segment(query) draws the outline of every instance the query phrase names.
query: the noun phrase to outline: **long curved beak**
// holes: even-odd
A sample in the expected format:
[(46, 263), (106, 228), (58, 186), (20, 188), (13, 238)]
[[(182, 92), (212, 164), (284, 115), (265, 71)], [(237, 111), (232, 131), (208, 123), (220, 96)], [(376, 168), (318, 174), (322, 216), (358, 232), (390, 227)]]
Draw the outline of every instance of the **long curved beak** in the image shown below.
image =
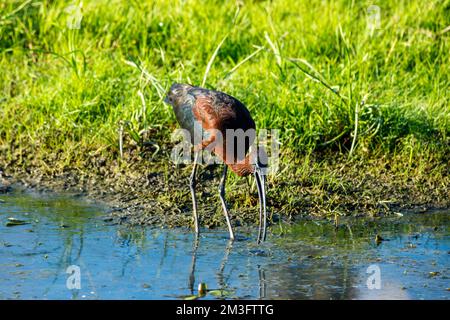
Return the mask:
[(259, 198), (260, 211), (259, 218), (259, 226), (257, 242), (258, 244), (265, 241), (266, 237), (267, 219), (266, 206), (265, 183), (265, 177), (262, 173), (259, 167), (257, 167), (254, 173), (255, 178), (257, 186)]

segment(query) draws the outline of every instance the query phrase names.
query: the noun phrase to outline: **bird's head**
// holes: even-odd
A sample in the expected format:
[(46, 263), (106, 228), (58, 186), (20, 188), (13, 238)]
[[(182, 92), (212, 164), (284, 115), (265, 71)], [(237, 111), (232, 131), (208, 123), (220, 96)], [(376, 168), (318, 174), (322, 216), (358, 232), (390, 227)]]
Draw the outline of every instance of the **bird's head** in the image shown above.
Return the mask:
[(173, 106), (180, 105), (184, 102), (187, 96), (187, 91), (192, 88), (192, 86), (187, 84), (182, 84), (174, 83), (170, 88), (164, 101), (165, 102)]

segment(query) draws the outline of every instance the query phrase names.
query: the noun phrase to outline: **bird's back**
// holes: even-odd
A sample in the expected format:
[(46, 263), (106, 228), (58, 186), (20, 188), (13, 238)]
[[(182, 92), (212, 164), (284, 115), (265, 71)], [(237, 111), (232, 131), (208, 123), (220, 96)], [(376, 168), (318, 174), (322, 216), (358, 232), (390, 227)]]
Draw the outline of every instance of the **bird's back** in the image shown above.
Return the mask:
[(182, 128), (192, 131), (197, 125), (204, 129), (209, 129), (212, 127), (221, 131), (225, 134), (225, 130), (230, 129), (241, 129), (245, 131), (249, 129), (255, 129), (255, 123), (246, 107), (237, 99), (223, 92), (196, 87), (185, 84), (173, 84), (167, 96), (166, 101), (172, 105), (178, 122)]
[[(253, 170), (247, 155), (249, 148), (253, 143), (256, 135), (255, 128), (255, 123), (246, 107), (237, 99), (225, 93), (184, 84), (173, 84), (166, 98), (166, 102), (172, 105), (177, 119), (181, 127), (189, 131), (191, 136), (191, 142), (197, 146), (202, 145), (202, 149), (208, 146), (214, 141), (215, 143), (213, 149), (214, 153), (226, 163), (230, 166), (233, 171), (240, 175), (247, 175)], [(222, 144), (217, 139), (217, 130), (222, 134)]]

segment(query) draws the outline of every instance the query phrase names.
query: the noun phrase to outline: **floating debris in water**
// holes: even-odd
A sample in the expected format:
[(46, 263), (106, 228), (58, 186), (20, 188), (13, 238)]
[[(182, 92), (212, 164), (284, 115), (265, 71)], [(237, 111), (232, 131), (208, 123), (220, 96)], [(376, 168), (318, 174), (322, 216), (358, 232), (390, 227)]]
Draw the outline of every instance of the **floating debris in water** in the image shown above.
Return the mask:
[(229, 291), (221, 289), (216, 289), (218, 290), (209, 290), (208, 293), (209, 294), (216, 297), (231, 297), (234, 292), (233, 291)]
[(9, 227), (23, 225), (29, 224), (29, 222), (11, 217), (9, 219), (8, 217), (8, 222), (6, 224), (7, 227)]
[(381, 236), (377, 234), (375, 237), (375, 241), (377, 245), (381, 244), (381, 242), (385, 241), (385, 239), (381, 237)]
[(223, 296), (222, 291), (223, 290), (212, 290), (208, 292), (210, 294), (214, 296), (219, 297)]
[(219, 289), (215, 289), (209, 290), (207, 287), (206, 283), (202, 282), (198, 284), (198, 290), (197, 295), (190, 295), (182, 296), (180, 297), (184, 300), (194, 300), (205, 297), (207, 294), (217, 298), (232, 298), (234, 293), (235, 292), (231, 290)]
[(202, 282), (200, 284), (199, 282), (198, 288), (198, 292), (199, 296), (203, 296), (206, 295), (207, 290), (207, 286), (206, 283)]
[(436, 271), (431, 271), (433, 272), (429, 272), (429, 276), (431, 277), (435, 277), (440, 275), (440, 272)]
[(253, 249), (255, 250), (250, 250), (250, 253), (256, 256), (258, 256), (267, 257), (268, 255), (264, 250), (258, 249)]

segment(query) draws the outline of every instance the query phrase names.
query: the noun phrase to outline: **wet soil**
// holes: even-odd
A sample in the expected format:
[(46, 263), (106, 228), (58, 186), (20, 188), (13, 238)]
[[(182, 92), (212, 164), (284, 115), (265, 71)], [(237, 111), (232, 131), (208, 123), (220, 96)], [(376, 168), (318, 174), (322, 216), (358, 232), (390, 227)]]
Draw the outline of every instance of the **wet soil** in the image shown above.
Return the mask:
[[(109, 160), (99, 157), (88, 157), (83, 165), (78, 164), (76, 168), (68, 166), (56, 169), (42, 164), (32, 163), (26, 166), (8, 163), (0, 160), (0, 192), (8, 192), (16, 185), (40, 191), (64, 192), (101, 202), (109, 208), (108, 216), (116, 223), (127, 223), (135, 225), (150, 225), (170, 227), (192, 226), (191, 202), (188, 181), (191, 170), (191, 165), (176, 165), (170, 162), (168, 153), (153, 159), (146, 159), (137, 154), (125, 154), (124, 160)], [(317, 159), (310, 173), (300, 177), (288, 172), (268, 178), (267, 191), (270, 219), (272, 223), (280, 221), (291, 222), (300, 217), (337, 219), (344, 216), (381, 216), (394, 214), (400, 211), (409, 210), (421, 212), (437, 208), (444, 209), (450, 207), (449, 175), (439, 178), (427, 177), (407, 178), (391, 169), (389, 164), (379, 162), (350, 162), (345, 158), (336, 158), (329, 160)], [(223, 227), (225, 223), (219, 201), (217, 188), (222, 167), (218, 165), (202, 166), (199, 171), (197, 188), (201, 222), (202, 226), (208, 228)], [(258, 202), (257, 191), (251, 179), (241, 178), (228, 184), (226, 196), (231, 210), (232, 221), (235, 226), (247, 226), (256, 224), (258, 217)]]

